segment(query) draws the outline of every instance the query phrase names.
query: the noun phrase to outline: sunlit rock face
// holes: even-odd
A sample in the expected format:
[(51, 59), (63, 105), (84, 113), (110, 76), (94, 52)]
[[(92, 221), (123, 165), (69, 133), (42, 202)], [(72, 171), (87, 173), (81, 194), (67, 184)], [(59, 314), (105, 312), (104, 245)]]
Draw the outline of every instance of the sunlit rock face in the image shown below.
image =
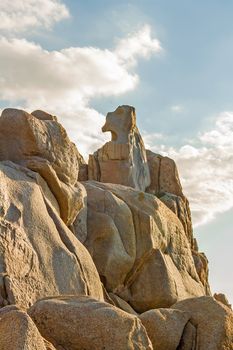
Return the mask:
[(45, 179), (56, 199), (59, 205), (61, 217), (66, 224), (70, 225), (74, 220), (80, 208), (80, 191), (75, 186), (78, 177), (79, 167), (76, 147), (69, 139), (64, 128), (57, 122), (56, 117), (42, 111), (36, 111), (31, 114), (24, 111), (9, 108), (4, 110), (0, 119), (0, 160), (10, 160), (39, 173)]
[(178, 300), (189, 297), (205, 295), (205, 289), (197, 273), (192, 255), (190, 245), (182, 225), (177, 216), (170, 210), (155, 196), (120, 185), (89, 181), (84, 184), (87, 194), (88, 219), (87, 224), (87, 239), (84, 243), (93, 258), (103, 282), (107, 290), (115, 293), (128, 302), (138, 312), (143, 312), (153, 308), (162, 307), (169, 307)]
[(94, 180), (106, 183), (111, 183), (120, 184), (144, 191), (150, 185), (150, 176), (144, 144), (142, 138), (136, 125), (136, 118), (135, 109), (130, 106), (120, 106), (113, 112), (107, 114), (106, 122), (102, 129), (103, 132), (111, 132), (112, 136), (112, 140), (108, 142), (101, 148), (89, 157), (88, 172), (88, 177), (90, 180)]
[(0, 121), (0, 185), (0, 270), (1, 274), (0, 303), (4, 305), (15, 303), (23, 307), (27, 307), (38, 299), (49, 295), (81, 293), (102, 299), (103, 295), (101, 283), (95, 266), (87, 250), (67, 227), (82, 210), (84, 189), (82, 185), (76, 186), (78, 171), (78, 163), (76, 159), (76, 148), (70, 141), (63, 127), (53, 118), (45, 113), (40, 112), (40, 118), (21, 110), (7, 109), (2, 114)]
[(172, 159), (146, 150), (136, 124), (135, 108), (129, 106), (120, 106), (113, 112), (107, 114), (103, 132), (111, 131), (112, 139), (90, 157), (87, 165), (56, 117), (40, 110), (30, 113), (15, 109), (5, 109), (0, 118), (0, 349), (55, 350), (115, 350), (166, 350), (233, 350), (233, 313), (225, 296), (221, 293), (212, 298), (208, 282), (208, 262), (204, 253), (199, 252), (197, 243), (193, 235), (191, 215), (188, 201), (183, 192), (176, 164)]
[[(108, 291), (115, 292), (124, 297), (136, 310), (141, 312), (156, 307), (168, 307), (177, 300), (194, 295), (199, 296), (209, 292), (207, 260), (204, 255), (199, 253), (193, 235), (191, 215), (188, 201), (184, 195), (175, 162), (171, 159), (145, 150), (144, 145), (136, 124), (136, 117), (134, 108), (127, 106), (119, 106), (114, 112), (108, 113), (102, 131), (110, 131), (113, 139), (89, 157), (88, 172), (89, 181), (84, 185), (87, 191), (88, 218), (87, 223), (87, 239), (85, 244), (92, 256), (102, 279)], [(144, 287), (145, 279), (151, 279), (150, 290), (148, 286), (146, 294)], [(133, 174), (141, 174), (141, 177), (134, 177)], [(170, 224), (179, 226), (170, 229)], [(127, 186), (121, 189), (117, 184)], [(163, 208), (162, 201), (169, 210)], [(98, 181), (90, 183), (90, 179)], [(171, 211), (177, 216), (177, 221)], [(179, 289), (176, 284), (179, 279)]]
[(188, 200), (184, 194), (179, 176), (178, 170), (175, 162), (171, 158), (159, 155), (149, 150), (146, 151), (150, 174), (151, 182), (149, 187), (145, 191), (152, 194), (161, 200), (170, 210), (174, 212), (181, 222), (187, 238), (189, 242), (197, 272), (207, 294), (211, 293), (208, 281), (208, 261), (204, 253), (199, 252), (196, 240), (193, 235), (193, 231), (191, 213)]

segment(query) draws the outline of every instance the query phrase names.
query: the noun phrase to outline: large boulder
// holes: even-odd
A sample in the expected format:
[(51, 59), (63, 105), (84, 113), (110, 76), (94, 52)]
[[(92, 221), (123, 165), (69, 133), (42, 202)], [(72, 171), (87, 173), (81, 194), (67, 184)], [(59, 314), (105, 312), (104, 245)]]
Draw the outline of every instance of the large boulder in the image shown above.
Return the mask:
[(197, 272), (207, 294), (210, 294), (210, 289), (208, 281), (208, 261), (205, 255), (198, 251), (197, 243), (193, 236), (191, 213), (188, 200), (184, 195), (179, 176), (178, 170), (175, 161), (171, 158), (154, 153), (148, 149), (146, 152), (151, 181), (150, 185), (145, 191), (157, 196), (169, 209), (175, 213), (181, 222), (191, 247), (194, 261)]
[(90, 295), (98, 299), (103, 299), (102, 288), (98, 273), (89, 253), (62, 221), (56, 209), (56, 200), (46, 183), (40, 175), (28, 169), (7, 161), (0, 163), (0, 263), (0, 303), (4, 305), (9, 303), (27, 307), (38, 299), (49, 295), (78, 294)]
[(193, 234), (192, 227), (191, 214), (188, 199), (184, 196), (181, 184), (177, 167), (175, 161), (171, 158), (154, 153), (150, 150), (146, 150), (147, 159), (150, 173), (151, 182), (146, 191), (159, 197), (168, 207), (170, 209), (178, 216), (183, 226), (190, 243), (193, 244)]
[(152, 350), (152, 346), (144, 327), (138, 318), (106, 303), (100, 302), (94, 299), (86, 297), (58, 297), (56, 298), (50, 298), (38, 301), (30, 308), (29, 313), (40, 331), (40, 333), (56, 347), (58, 344), (69, 350), (97, 350), (101, 349), (112, 350)]
[(150, 310), (140, 315), (139, 317), (146, 329), (149, 337), (155, 350), (176, 350), (180, 344), (184, 330), (190, 318), (190, 314), (179, 310), (169, 309), (162, 309), (158, 309)]
[(3, 350), (50, 350), (56, 350), (53, 346), (44, 340), (40, 334), (37, 328), (29, 316), (24, 312), (17, 310), (7, 310), (7, 312), (0, 313), (0, 349)]
[(136, 125), (136, 116), (135, 109), (130, 106), (119, 106), (115, 111), (107, 114), (106, 122), (102, 129), (103, 132), (111, 132), (112, 136), (112, 140), (108, 142), (101, 148), (89, 157), (88, 170), (88, 179), (108, 183), (114, 183), (132, 187), (144, 191), (150, 185), (150, 176), (144, 144), (142, 138)]
[(183, 196), (182, 186), (180, 181), (177, 167), (175, 163), (171, 158), (157, 154), (149, 150), (146, 150), (147, 159), (150, 172), (151, 176), (151, 182), (147, 189), (148, 192), (157, 195), (155, 194), (166, 192), (171, 193), (178, 196)]
[(75, 146), (69, 139), (64, 128), (58, 123), (56, 118), (45, 112), (41, 111), (36, 111), (30, 114), (22, 110), (8, 108), (4, 110), (0, 118), (0, 161), (9, 160), (27, 167), (39, 173), (45, 179), (56, 199), (59, 205), (59, 213), (64, 222), (68, 225), (72, 224), (82, 205), (81, 191), (75, 185), (78, 179), (79, 165), (79, 154)]
[(125, 202), (109, 190), (100, 188), (97, 183), (88, 182), (84, 184), (87, 192), (88, 217), (87, 224), (87, 238), (84, 243), (92, 257), (98, 270), (100, 276), (108, 291), (114, 291), (119, 285), (123, 285), (125, 278), (132, 269), (136, 258), (136, 238), (135, 234), (132, 214), (130, 209)]
[(193, 298), (181, 301), (172, 306), (173, 309), (175, 309), (186, 312), (189, 312), (191, 316), (190, 321), (195, 326), (196, 330), (196, 347), (193, 349), (204, 350), (228, 350), (233, 349), (233, 314), (229, 307), (224, 305), (220, 302), (216, 301), (214, 298), (206, 296), (207, 297)]
[(57, 120), (47, 113), (42, 111), (36, 111), (30, 114), (22, 110), (8, 108), (3, 111), (0, 120), (0, 147), (1, 151), (0, 156), (0, 160), (11, 160), (15, 162), (20, 162), (25, 159), (29, 159), (34, 156), (48, 160), (60, 180), (68, 184), (75, 184), (77, 180), (79, 167), (78, 162), (76, 146), (70, 141), (65, 130)]
[(160, 307), (169, 307), (178, 300), (194, 296), (205, 295), (205, 290), (196, 271), (190, 245), (181, 223), (175, 214), (169, 210), (156, 196), (118, 185), (89, 181), (84, 183), (87, 193), (88, 218), (87, 227), (88, 231), (87, 238), (84, 243), (93, 258), (105, 287), (109, 292), (113, 292), (129, 303), (137, 312), (141, 312)]

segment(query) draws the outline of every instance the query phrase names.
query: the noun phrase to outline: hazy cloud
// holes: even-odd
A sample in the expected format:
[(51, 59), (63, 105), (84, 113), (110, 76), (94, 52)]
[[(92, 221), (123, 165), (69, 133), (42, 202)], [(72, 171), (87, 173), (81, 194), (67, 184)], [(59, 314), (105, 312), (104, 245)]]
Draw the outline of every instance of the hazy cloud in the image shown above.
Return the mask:
[(28, 30), (29, 29), (39, 27), (44, 27), (49, 28), (55, 23), (65, 18), (69, 17), (69, 12), (67, 8), (63, 3), (58, 0), (0, 0), (0, 32), (9, 33), (16, 33)]
[(172, 112), (179, 113), (184, 111), (184, 107), (181, 105), (172, 105), (174, 106), (170, 106), (172, 107), (170, 108)]
[(222, 112), (216, 119), (215, 127), (213, 129), (200, 134), (193, 140), (191, 144), (187, 144), (178, 149), (159, 145), (156, 139), (154, 144), (150, 138), (149, 146), (157, 153), (162, 153), (168, 155), (176, 160), (182, 180), (184, 191), (190, 201), (194, 221), (195, 225), (203, 224), (213, 219), (218, 214), (233, 208), (233, 112)]

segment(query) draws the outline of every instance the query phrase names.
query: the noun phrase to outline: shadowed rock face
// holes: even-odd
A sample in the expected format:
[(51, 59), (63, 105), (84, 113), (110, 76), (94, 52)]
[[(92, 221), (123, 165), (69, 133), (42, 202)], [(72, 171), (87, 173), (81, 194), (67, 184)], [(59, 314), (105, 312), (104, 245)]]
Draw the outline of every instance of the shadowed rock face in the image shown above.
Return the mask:
[(89, 156), (88, 175), (90, 179), (108, 183), (114, 183), (132, 187), (136, 189), (144, 191), (150, 183), (150, 176), (147, 162), (146, 153), (143, 141), (136, 125), (136, 119), (135, 108), (128, 106), (120, 106), (113, 112), (107, 114), (106, 122), (102, 129), (103, 132), (111, 132), (112, 136), (112, 140), (108, 142), (101, 148), (92, 155)]

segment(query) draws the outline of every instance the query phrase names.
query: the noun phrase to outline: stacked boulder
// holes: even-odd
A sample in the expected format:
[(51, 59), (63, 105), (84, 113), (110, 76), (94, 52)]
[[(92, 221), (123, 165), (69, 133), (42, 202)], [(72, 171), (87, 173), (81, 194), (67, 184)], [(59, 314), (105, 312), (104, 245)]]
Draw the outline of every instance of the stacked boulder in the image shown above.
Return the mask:
[(173, 160), (146, 150), (136, 123), (135, 108), (128, 106), (120, 106), (113, 113), (108, 113), (103, 130), (111, 132), (113, 138), (91, 156), (87, 165), (55, 116), (42, 111), (35, 111), (30, 114), (22, 110), (5, 109), (0, 118), (0, 328), (0, 349), (55, 350), (94, 350), (104, 349), (113, 350), (142, 349), (171, 350), (175, 349), (192, 350), (233, 349), (233, 313), (224, 296), (218, 295), (211, 297), (208, 281), (208, 263), (204, 254), (199, 252), (196, 241), (193, 236), (189, 203), (183, 193), (177, 169)]

